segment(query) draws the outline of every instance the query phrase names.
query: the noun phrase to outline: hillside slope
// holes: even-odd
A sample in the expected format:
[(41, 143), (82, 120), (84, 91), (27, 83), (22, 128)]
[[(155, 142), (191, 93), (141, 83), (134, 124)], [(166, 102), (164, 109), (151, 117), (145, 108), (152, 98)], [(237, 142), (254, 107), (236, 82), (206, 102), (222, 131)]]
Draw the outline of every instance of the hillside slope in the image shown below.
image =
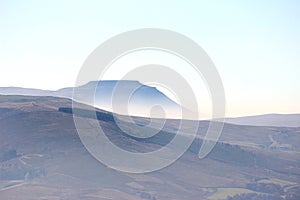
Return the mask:
[[(0, 96), (0, 109), (6, 109), (0, 117), (0, 199), (32, 200), (37, 199), (81, 199), (85, 200), (98, 199), (211, 199), (225, 188), (232, 188), (230, 191), (247, 191), (251, 193), (257, 192), (252, 185), (265, 184), (269, 189), (273, 184), (278, 185), (278, 179), (282, 184), (278, 186), (283, 190), (278, 195), (288, 195), (293, 192), (300, 182), (300, 170), (297, 149), (286, 152), (279, 149), (267, 149), (254, 145), (247, 146), (230, 144), (235, 137), (229, 134), (238, 135), (238, 130), (247, 137), (255, 127), (245, 127), (226, 124), (222, 139), (207, 158), (199, 160), (197, 153), (201, 144), (201, 139), (195, 140), (189, 150), (180, 159), (170, 166), (160, 171), (139, 175), (123, 173), (110, 169), (93, 158), (82, 145), (75, 128), (72, 115), (69, 110), (59, 108), (71, 108), (71, 101), (67, 99), (51, 97)], [(108, 137), (117, 145), (131, 151), (147, 152), (159, 148), (166, 143), (173, 137), (172, 128), (177, 120), (169, 120), (159, 136), (143, 140), (134, 138), (122, 133), (113, 120), (106, 120), (111, 113), (99, 110), (97, 112), (102, 113), (97, 121), (105, 131)], [(208, 122), (203, 121), (199, 130), (199, 135), (207, 127)], [(260, 189), (265, 195), (273, 195), (274, 190)], [(295, 134), (300, 129), (289, 129), (288, 134)], [(138, 118), (140, 122), (148, 119)], [(234, 188), (243, 188), (246, 190), (238, 190)], [(228, 197), (222, 193), (225, 199)]]

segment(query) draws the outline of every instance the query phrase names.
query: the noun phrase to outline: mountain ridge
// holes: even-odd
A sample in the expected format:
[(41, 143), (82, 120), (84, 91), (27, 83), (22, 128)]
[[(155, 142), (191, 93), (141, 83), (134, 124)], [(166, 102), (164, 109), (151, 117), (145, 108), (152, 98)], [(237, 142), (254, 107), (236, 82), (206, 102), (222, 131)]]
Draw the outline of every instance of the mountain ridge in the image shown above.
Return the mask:
[(300, 114), (295, 113), (291, 114), (269, 113), (271, 114), (265, 114), (249, 116), (235, 117), (225, 118), (225, 122), (235, 124), (243, 125), (262, 126), (266, 126), (285, 127), (300, 127)]
[[(113, 111), (120, 114), (128, 114), (138, 116), (149, 117), (150, 113), (157, 117), (161, 116), (160, 113), (151, 113), (151, 108), (156, 105), (160, 105), (164, 108), (165, 114), (168, 118), (179, 118), (181, 115), (181, 106), (169, 98), (155, 87), (148, 86), (143, 84), (138, 81), (130, 80), (105, 80), (103, 81), (91, 81), (83, 85), (76, 87), (76, 95), (77, 101), (109, 111)], [(49, 96), (62, 97), (72, 99), (74, 87), (68, 87), (57, 90), (44, 90), (28, 88), (14, 87), (0, 87), (0, 94), (7, 95), (43, 96)], [(114, 100), (114, 105), (118, 105), (118, 108), (112, 105), (114, 93), (114, 89), (118, 83), (119, 92), (124, 92), (136, 89), (136, 90), (130, 97), (130, 99), (124, 101), (118, 99)], [(93, 93), (95, 96), (95, 102), (94, 99)], [(122, 94), (118, 95), (122, 97)], [(96, 91), (94, 92), (95, 87)]]
[[(152, 107), (157, 104), (162, 104), (164, 110), (168, 112), (165, 116), (169, 118), (177, 119), (181, 118), (181, 106), (169, 98), (155, 87), (144, 85), (138, 81), (132, 80), (106, 80), (104, 81), (92, 81), (77, 87), (78, 91), (83, 94), (82, 102), (98, 108), (104, 110), (117, 113), (124, 115), (128, 115), (144, 117), (149, 117)], [(229, 117), (225, 118), (225, 122), (234, 124), (243, 125), (264, 126), (287, 127), (300, 127), (300, 114), (287, 114), (272, 113), (268, 114), (236, 117)], [(50, 96), (67, 98), (72, 99), (72, 96), (74, 87), (68, 87), (55, 90), (46, 90), (30, 88), (16, 87), (0, 87), (0, 94), (7, 95), (44, 96)], [(128, 90), (131, 88), (140, 87), (130, 102), (117, 101), (116, 104), (119, 104), (121, 108), (128, 107), (129, 113), (124, 109), (118, 110), (113, 110), (112, 102), (113, 90), (117, 82), (119, 82), (121, 89)], [(92, 88), (98, 88), (95, 94), (96, 96), (96, 102), (87, 102), (88, 100), (84, 99), (85, 94), (90, 95)], [(153, 115), (152, 118), (160, 118), (160, 115)]]

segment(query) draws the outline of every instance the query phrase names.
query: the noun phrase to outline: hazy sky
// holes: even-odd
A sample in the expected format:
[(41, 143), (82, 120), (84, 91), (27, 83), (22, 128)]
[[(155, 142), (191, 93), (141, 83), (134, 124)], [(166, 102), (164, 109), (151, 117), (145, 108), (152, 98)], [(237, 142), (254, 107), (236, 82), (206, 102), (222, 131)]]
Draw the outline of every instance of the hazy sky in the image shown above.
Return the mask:
[(162, 1), (144, 1), (139, 0), (133, 1), (22, 1), (0, 0), (0, 86), (17, 86), (47, 89), (56, 89), (73, 85), (80, 67), (88, 55), (105, 40), (119, 33), (138, 28), (163, 28), (179, 32), (191, 38), (204, 48), (214, 62), (221, 76), (225, 89), (227, 101), (227, 116), (235, 116), (268, 113), (300, 113), (300, 1), (283, 0), (279, 1), (272, 0), (242, 1)]

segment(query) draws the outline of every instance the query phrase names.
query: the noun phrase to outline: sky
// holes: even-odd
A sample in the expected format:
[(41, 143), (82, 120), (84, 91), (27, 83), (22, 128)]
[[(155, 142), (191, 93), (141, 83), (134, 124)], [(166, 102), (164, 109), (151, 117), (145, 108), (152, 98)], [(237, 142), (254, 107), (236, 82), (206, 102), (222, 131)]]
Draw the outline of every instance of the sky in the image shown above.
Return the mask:
[[(117, 34), (139, 28), (159, 28), (172, 30), (185, 35), (198, 43), (208, 54), (217, 68), (222, 79), (226, 96), (226, 116), (240, 116), (273, 113), (300, 113), (300, 12), (300, 1), (290, 0), (216, 1), (212, 0), (202, 1), (161, 1), (157, 0), (147, 1), (134, 0), (122, 1), (34, 1), (0, 0), (0, 87), (13, 86), (47, 89), (53, 90), (74, 85), (78, 73), (84, 61), (93, 50), (103, 42)], [(209, 102), (204, 101), (202, 107), (210, 107)], [(117, 70), (111, 74), (118, 74)]]

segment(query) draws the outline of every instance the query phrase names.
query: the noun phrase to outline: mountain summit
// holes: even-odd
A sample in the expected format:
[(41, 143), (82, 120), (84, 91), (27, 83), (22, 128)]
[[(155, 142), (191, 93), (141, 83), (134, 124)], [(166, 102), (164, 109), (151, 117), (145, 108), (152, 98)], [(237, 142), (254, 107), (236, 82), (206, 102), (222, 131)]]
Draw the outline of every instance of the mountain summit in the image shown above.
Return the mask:
[[(169, 98), (155, 87), (145, 85), (137, 81), (129, 80), (106, 80), (104, 81), (92, 81), (84, 85), (75, 88), (71, 87), (61, 89), (54, 91), (33, 89), (13, 87), (0, 88), (0, 94), (9, 95), (18, 95), (41, 96), (48, 96), (63, 97), (71, 99), (73, 98), (73, 91), (76, 90), (76, 96), (74, 100), (102, 109), (120, 114), (136, 116), (159, 118), (181, 118), (181, 106)], [(127, 100), (128, 93), (134, 91)]]

